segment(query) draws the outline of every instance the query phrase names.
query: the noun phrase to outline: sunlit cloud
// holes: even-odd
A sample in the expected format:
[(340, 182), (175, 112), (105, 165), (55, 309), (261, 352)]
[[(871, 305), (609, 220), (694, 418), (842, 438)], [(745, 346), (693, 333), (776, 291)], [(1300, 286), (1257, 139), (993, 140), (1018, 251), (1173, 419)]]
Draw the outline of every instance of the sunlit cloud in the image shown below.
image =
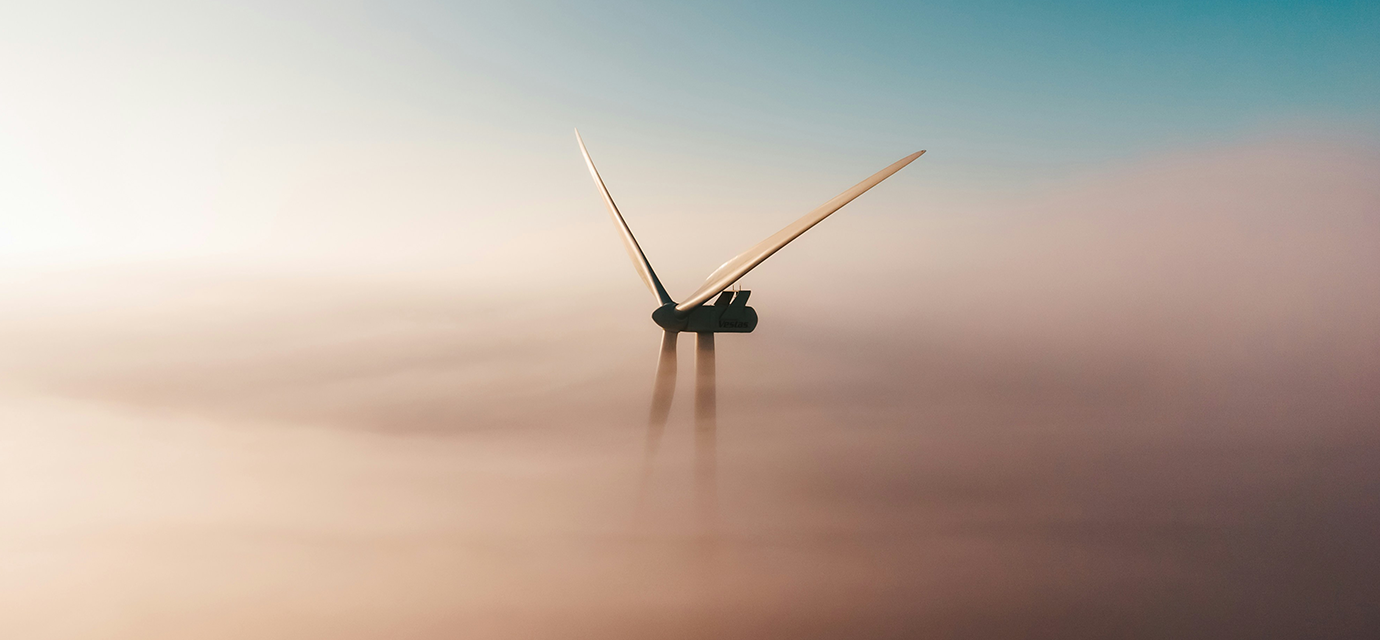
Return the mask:
[[(178, 637), (192, 624), (213, 636), (407, 633), (632, 637), (684, 623), (731, 636), (830, 637), (853, 627), (1026, 632), (1071, 606), (1117, 610), (1105, 629), (1158, 628), (1160, 606), (1227, 634), (1302, 623), (1319, 610), (1340, 626), (1364, 614), (1361, 601), (1336, 596), (1360, 588), (1373, 568), (1358, 559), (1373, 519), (1375, 382), (1380, 379), (1380, 266), (1374, 255), (1377, 158), (1366, 150), (1314, 142), (1278, 141), (1162, 158), (1084, 179), (1024, 199), (972, 201), (971, 212), (857, 208), (752, 274), (761, 330), (720, 341), (722, 538), (712, 558), (698, 555), (690, 506), (688, 408), (678, 404), (642, 516), (632, 507), (657, 332), (644, 318), (651, 306), (601, 217), (587, 243), (560, 243), (561, 230), (530, 230), (505, 250), (467, 259), (496, 273), (533, 245), (570, 272), (552, 280), (451, 278), (429, 265), (369, 276), (346, 263), (281, 263), (266, 273), (234, 261), (55, 271), (7, 282), (5, 332), (5, 493), (6, 617), (32, 637)], [(1279, 607), (1273, 616), (1209, 604), (1223, 593)], [(1326, 580), (1334, 589), (1300, 601), (1293, 586)], [(581, 259), (597, 251), (616, 257), (608, 263)]]

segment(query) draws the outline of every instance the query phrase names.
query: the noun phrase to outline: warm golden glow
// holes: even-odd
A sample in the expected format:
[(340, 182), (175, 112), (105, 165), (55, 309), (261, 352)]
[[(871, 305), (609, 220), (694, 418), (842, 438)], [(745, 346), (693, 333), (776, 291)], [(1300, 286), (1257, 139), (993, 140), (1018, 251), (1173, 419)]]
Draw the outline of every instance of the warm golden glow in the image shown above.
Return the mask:
[[(1033, 197), (890, 202), (846, 216), (752, 274), (760, 331), (719, 340), (721, 537), (708, 546), (696, 538), (690, 505), (688, 402), (675, 408), (646, 512), (633, 518), (642, 432), (658, 338), (647, 301), (591, 191), (580, 208), (589, 225), (516, 231), (485, 254), (410, 257), (395, 247), (386, 266), (328, 256), (232, 257), (14, 268), (4, 275), (0, 324), (0, 618), (13, 638), (720, 637), (842, 637), (921, 629), (980, 629), (1010, 637), (1069, 607), (1192, 600), (1242, 572), (1264, 576), (1244, 597), (1269, 600), (1278, 579), (1304, 583), (1325, 569), (1335, 591), (1363, 588), (1370, 566), (1335, 564), (1373, 540), (1332, 537), (1373, 516), (1380, 322), (1376, 157), (1328, 145), (1281, 142), (1157, 160)], [(658, 260), (682, 292), (697, 266)], [(1118, 624), (1156, 625), (1155, 612), (1121, 612)], [(543, 247), (538, 265), (510, 271), (531, 245)]]

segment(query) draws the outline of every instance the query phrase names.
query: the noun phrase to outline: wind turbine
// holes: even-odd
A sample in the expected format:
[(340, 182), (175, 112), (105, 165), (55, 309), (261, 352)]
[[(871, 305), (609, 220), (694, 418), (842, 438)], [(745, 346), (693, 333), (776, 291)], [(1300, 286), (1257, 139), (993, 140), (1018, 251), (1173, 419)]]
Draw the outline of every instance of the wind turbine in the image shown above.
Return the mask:
[[(667, 293), (604, 184), (577, 130), (576, 135), (584, 159), (639, 275), (656, 298), (658, 306), (650, 316), (663, 332), (650, 412), (644, 467), (644, 483), (667, 420), (675, 387), (677, 368), (677, 337), (680, 332), (695, 332), (697, 337), (696, 356), (695, 417), (696, 503), (703, 523), (713, 519), (715, 499), (716, 381), (714, 333), (748, 333), (755, 329), (758, 319), (754, 309), (745, 305), (751, 292), (726, 290), (752, 269), (819, 222), (924, 154), (924, 150), (906, 156), (845, 191), (722, 265), (712, 273), (700, 287), (678, 304)], [(704, 304), (718, 294), (712, 306)]]

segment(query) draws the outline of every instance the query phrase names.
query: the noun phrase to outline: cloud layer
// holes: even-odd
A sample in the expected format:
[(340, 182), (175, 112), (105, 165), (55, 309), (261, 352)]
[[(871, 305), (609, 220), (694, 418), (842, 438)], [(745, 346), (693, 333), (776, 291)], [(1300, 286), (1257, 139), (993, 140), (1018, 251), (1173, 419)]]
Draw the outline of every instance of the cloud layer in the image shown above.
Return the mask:
[[(1364, 636), (1380, 629), (1372, 598), (1380, 487), (1380, 253), (1380, 156), (1365, 148), (1289, 139), (1163, 158), (1086, 177), (1049, 192), (968, 200), (945, 208), (877, 200), (884, 215), (834, 218), (745, 280), (763, 320), (756, 334), (719, 340), (721, 525), (713, 545), (698, 540), (690, 508), (689, 349), (683, 347), (680, 397), (644, 512), (634, 518), (642, 423), (657, 339), (632, 271), (602, 285), (616, 242), (588, 242), (569, 228), (534, 230), (451, 273), (434, 266), (364, 275), (348, 268), (171, 264), (10, 275), (3, 331), (0, 551), (13, 569), (0, 573), (0, 615), (26, 638), (721, 637), (1157, 637)], [(562, 272), (546, 280), (502, 270), (534, 247)]]

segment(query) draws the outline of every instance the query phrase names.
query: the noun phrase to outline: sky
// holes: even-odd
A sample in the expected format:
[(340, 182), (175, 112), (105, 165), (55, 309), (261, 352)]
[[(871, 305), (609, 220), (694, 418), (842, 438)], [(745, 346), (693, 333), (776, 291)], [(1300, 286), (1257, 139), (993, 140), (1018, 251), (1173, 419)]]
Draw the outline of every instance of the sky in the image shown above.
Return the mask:
[[(1374, 540), (1380, 531), (1380, 146), (1380, 10), (1368, 3), (376, 3), (53, 3), (0, 6), (0, 363), (0, 620), (26, 638), (1369, 637), (1380, 631)], [(743, 278), (762, 321), (754, 333), (719, 337), (720, 519), (708, 544), (692, 510), (690, 348), (682, 344), (680, 393), (640, 509), (639, 469), (659, 328), (578, 152), (576, 127), (672, 297), (685, 295), (720, 263), (880, 168), (921, 148), (929, 152)]]
[[(588, 198), (582, 177), (569, 170), (570, 130), (579, 125), (627, 199), (664, 198), (645, 207), (649, 223), (680, 208), (720, 210), (749, 197), (777, 203), (797, 186), (840, 175), (843, 182), (920, 148), (932, 149), (924, 180), (931, 198), (1037, 189), (1073, 175), (1150, 156), (1296, 132), (1371, 145), (1377, 132), (1376, 11), (1367, 4), (1062, 5), (990, 4), (709, 5), (479, 3), (136, 3), (13, 3), (4, 8), (3, 208), (11, 222), (0, 256), (28, 262), (262, 250), (267, 245), (323, 244), (334, 250), (382, 232), (407, 236), (420, 224), (478, 239), (575, 219), (560, 214)], [(822, 201), (842, 187), (831, 184), (805, 196)]]

